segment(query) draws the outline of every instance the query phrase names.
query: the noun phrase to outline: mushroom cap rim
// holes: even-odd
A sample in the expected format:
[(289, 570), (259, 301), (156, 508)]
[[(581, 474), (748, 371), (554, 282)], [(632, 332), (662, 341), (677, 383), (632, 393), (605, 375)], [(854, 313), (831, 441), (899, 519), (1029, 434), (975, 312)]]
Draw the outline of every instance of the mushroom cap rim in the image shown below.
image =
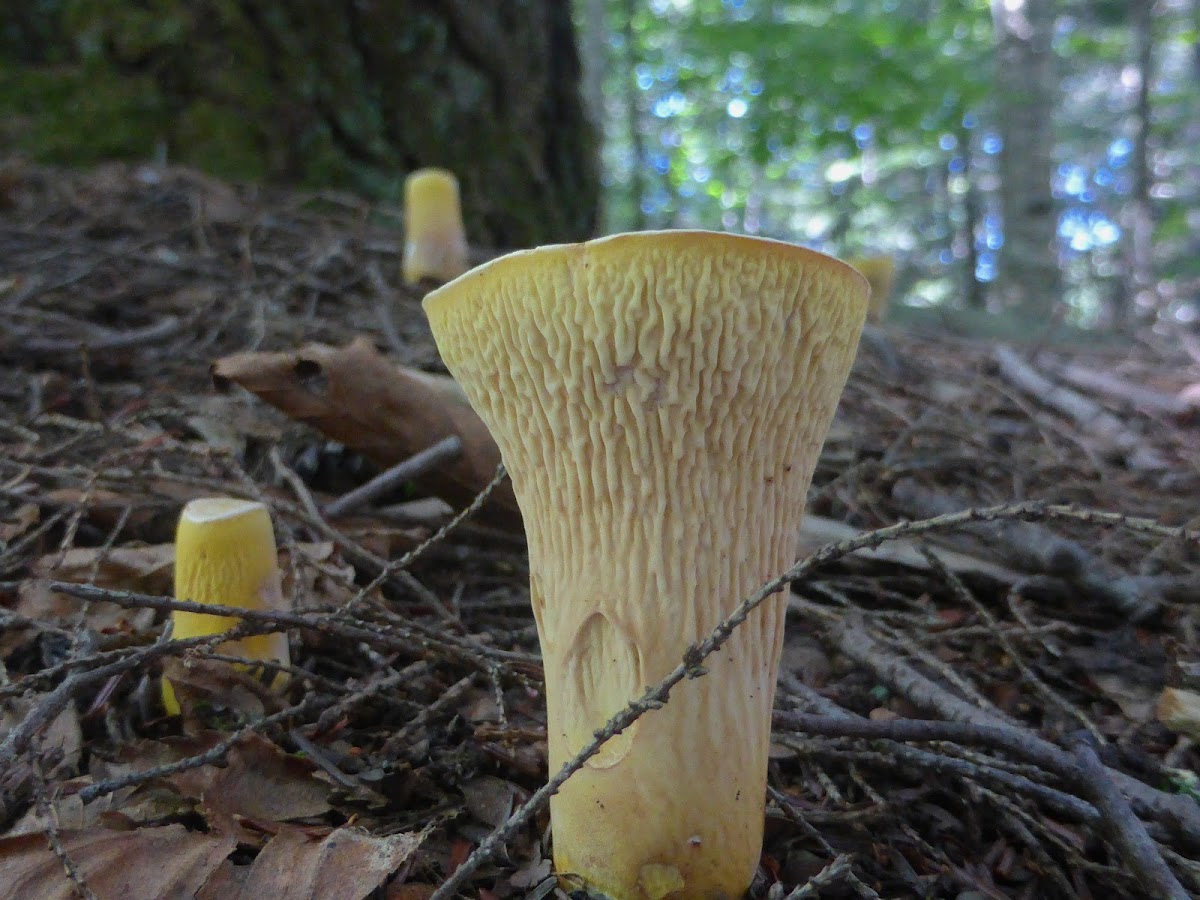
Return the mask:
[(188, 502), (181, 513), (181, 519), (193, 524), (203, 524), (234, 519), (266, 507), (261, 502), (237, 498), (220, 497), (197, 498)]
[(569, 263), (582, 258), (589, 252), (608, 250), (625, 243), (642, 243), (677, 244), (682, 248), (710, 246), (714, 249), (730, 249), (740, 247), (775, 253), (778, 257), (792, 256), (861, 283), (863, 308), (871, 292), (870, 283), (855, 267), (838, 258), (804, 246), (776, 239), (707, 230), (670, 229), (653, 231), (623, 232), (582, 242), (550, 244), (510, 252), (479, 265), (427, 294), (421, 303), (428, 315), (439, 302), (451, 302), (462, 289), (476, 280), (500, 274), (502, 270), (522, 262), (531, 262), (530, 257), (547, 257), (547, 261), (565, 259)]

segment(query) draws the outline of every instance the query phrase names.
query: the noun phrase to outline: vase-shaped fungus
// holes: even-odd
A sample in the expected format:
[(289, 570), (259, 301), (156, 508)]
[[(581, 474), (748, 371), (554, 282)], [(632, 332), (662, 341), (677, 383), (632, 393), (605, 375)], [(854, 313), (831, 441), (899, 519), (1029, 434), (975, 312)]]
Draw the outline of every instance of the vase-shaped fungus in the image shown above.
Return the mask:
[[(191, 501), (183, 508), (176, 531), (175, 599), (254, 610), (276, 611), (283, 605), (274, 534), (269, 512), (262, 503), (234, 498), (204, 498)], [(245, 637), (220, 644), (221, 654), (286, 665), (290, 662), (287, 634), (280, 632)], [(238, 624), (238, 619), (192, 612), (174, 611), (172, 638), (179, 639), (223, 634)], [(170, 681), (164, 677), (162, 684), (164, 705), (169, 715), (179, 714), (180, 708)], [(282, 673), (274, 682), (277, 687), (287, 682)]]
[(846, 261), (866, 277), (871, 287), (871, 295), (868, 313), (868, 321), (876, 324), (880, 323), (886, 318), (895, 279), (896, 267), (894, 258), (890, 256), (851, 257)]
[[(829, 257), (781, 242), (703, 232), (658, 232), (518, 252), (486, 264), (427, 296), (425, 306), (442, 358), (496, 438), (524, 517), (531, 569), (531, 598), (544, 656), (550, 766), (556, 772), (617, 712), (672, 670), (742, 599), (791, 566), (807, 488), (855, 352), (867, 302), (867, 283), (853, 269)], [(768, 599), (707, 663), (708, 676), (679, 683), (666, 703), (611, 739), (550, 801), (555, 863), (563, 884), (619, 899), (739, 897), (750, 884), (761, 850), (771, 712), (787, 604), (778, 596)]]
[(402, 264), (404, 282), (414, 284), (426, 278), (448, 281), (469, 270), (468, 249), (462, 217), (458, 183), (452, 172), (431, 168), (415, 171), (405, 181), (406, 240)]

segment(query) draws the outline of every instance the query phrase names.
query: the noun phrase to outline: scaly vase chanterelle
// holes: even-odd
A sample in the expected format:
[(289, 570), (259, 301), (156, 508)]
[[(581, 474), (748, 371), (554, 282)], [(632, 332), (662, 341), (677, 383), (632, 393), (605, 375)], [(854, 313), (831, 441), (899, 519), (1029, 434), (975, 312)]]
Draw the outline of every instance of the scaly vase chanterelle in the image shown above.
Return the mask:
[[(662, 678), (744, 598), (793, 564), (806, 491), (853, 359), (866, 312), (869, 287), (853, 268), (829, 257), (787, 243), (718, 233), (681, 231), (629, 234), (514, 253), (481, 266), (428, 295), (423, 303), (443, 359), (498, 443), (524, 518), (531, 571), (531, 599), (544, 657), (550, 772), (558, 771), (617, 712)], [(554, 862), (564, 885), (617, 899), (739, 897), (750, 884), (761, 850), (771, 713), (786, 612), (786, 598), (778, 593), (764, 602), (707, 663), (708, 675), (678, 684), (665, 707), (649, 712), (611, 740), (551, 798)]]

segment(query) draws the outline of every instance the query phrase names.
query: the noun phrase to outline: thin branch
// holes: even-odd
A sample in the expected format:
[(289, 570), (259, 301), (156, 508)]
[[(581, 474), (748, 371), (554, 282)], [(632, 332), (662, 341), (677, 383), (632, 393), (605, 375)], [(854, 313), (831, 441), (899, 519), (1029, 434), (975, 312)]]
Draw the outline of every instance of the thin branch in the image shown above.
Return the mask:
[(1188, 900), (1189, 895), (1170, 870), (1144, 825), (1137, 817), (1095, 752), (1087, 743), (1081, 741), (1076, 744), (1074, 756), (1079, 773), (1079, 784), (1102, 814), (1102, 822), (1125, 863), (1154, 897), (1164, 900)]
[(329, 503), (321, 511), (323, 516), (330, 519), (343, 516), (371, 502), (402, 484), (460, 456), (463, 450), (463, 440), (457, 435), (451, 435), (402, 461), (369, 481)]
[(469, 660), (487, 670), (488, 664), (479, 662), (481, 656), (501, 661), (539, 664), (539, 657), (472, 644), (467, 646), (451, 635), (437, 633), (416, 623), (405, 626), (390, 623), (385, 630), (376, 623), (364, 622), (360, 625), (345, 621), (338, 613), (302, 614), (280, 611), (253, 610), (108, 589), (68, 582), (52, 581), (47, 584), (50, 590), (90, 602), (107, 602), (130, 608), (147, 608), (159, 610), (195, 612), (275, 625), (281, 628), (305, 628), (362, 641), (372, 645), (411, 652), (420, 648), (434, 650), (456, 658)]
[(237, 742), (254, 732), (260, 731), (270, 726), (301, 715), (316, 704), (316, 698), (309, 694), (299, 703), (278, 712), (253, 721), (243, 726), (205, 752), (174, 762), (95, 783), (84, 788), (77, 794), (84, 804), (118, 790), (206, 765), (220, 763)]
[[(882, 648), (862, 627), (849, 624), (830, 632), (839, 648), (847, 657), (867, 667), (917, 705), (936, 710), (939, 714), (960, 724), (983, 726), (990, 730), (977, 732), (999, 743), (989, 745), (1015, 754), (1065, 778), (1071, 779), (1076, 770), (1071, 755), (1034, 734), (1017, 731), (1007, 724), (944, 690), (940, 686)], [(1195, 843), (1200, 843), (1200, 806), (1187, 797), (1160, 791), (1124, 773), (1112, 771), (1111, 776), (1141, 815), (1154, 816)], [(921, 726), (901, 725), (896, 728), (927, 727), (922, 721)], [(882, 736), (895, 738), (891, 733)]]

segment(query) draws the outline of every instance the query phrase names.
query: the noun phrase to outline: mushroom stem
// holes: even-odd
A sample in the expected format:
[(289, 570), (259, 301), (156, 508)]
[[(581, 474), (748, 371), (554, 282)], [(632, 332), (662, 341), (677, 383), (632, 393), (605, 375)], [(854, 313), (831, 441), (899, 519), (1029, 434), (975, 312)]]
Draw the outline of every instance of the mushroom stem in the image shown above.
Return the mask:
[[(277, 610), (283, 605), (273, 527), (268, 510), (260, 502), (220, 497), (192, 500), (183, 508), (176, 531), (175, 599), (255, 610)], [(257, 660), (289, 664), (287, 633), (275, 632), (223, 642), (221, 653)], [(174, 611), (172, 638), (179, 639), (221, 634), (235, 627), (241, 620), (192, 612)], [(163, 704), (169, 716), (179, 714), (180, 706), (170, 679), (162, 678)], [(281, 673), (273, 682), (277, 688), (287, 683), (286, 675)]]
[(403, 275), (405, 283), (414, 284), (426, 278), (447, 281), (469, 270), (468, 249), (462, 217), (458, 183), (453, 173), (443, 169), (427, 168), (412, 173), (405, 181), (406, 239), (403, 260)]
[[(532, 603), (545, 662), (550, 769), (557, 770), (615, 713), (674, 668), (742, 599), (792, 563), (806, 490), (853, 358), (866, 311), (867, 282), (849, 267), (812, 251), (772, 241), (702, 232), (640, 233), (516, 253), (485, 265), (427, 296), (425, 306), (443, 359), (497, 440), (524, 517), (529, 547)], [(679, 684), (666, 704), (608, 741), (551, 801), (555, 862), (563, 884), (616, 898), (737, 897), (749, 886), (760, 854), (771, 712), (786, 606), (782, 595), (763, 604), (708, 663), (709, 675)]]

